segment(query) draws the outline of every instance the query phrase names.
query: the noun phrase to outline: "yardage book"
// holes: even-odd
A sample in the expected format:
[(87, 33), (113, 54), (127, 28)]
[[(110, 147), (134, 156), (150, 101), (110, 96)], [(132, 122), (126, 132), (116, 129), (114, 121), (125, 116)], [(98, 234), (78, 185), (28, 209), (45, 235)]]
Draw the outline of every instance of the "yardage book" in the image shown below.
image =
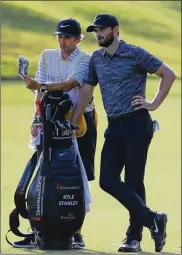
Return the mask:
[(18, 75), (22, 78), (24, 78), (23, 75), (27, 75), (28, 73), (29, 64), (29, 60), (23, 56), (21, 55), (19, 55), (19, 66)]

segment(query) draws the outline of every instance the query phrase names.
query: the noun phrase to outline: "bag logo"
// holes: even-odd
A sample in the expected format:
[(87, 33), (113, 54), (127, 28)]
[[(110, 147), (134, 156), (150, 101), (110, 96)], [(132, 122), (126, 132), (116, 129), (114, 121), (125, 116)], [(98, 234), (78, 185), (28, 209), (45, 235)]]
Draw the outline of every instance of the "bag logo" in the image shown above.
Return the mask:
[(67, 186), (61, 186), (58, 182), (57, 180), (56, 185), (56, 189), (59, 190), (76, 190), (80, 189), (80, 186), (69, 186), (71, 187)]
[(44, 176), (40, 176), (38, 179), (37, 194), (36, 212), (36, 215), (37, 217), (43, 215), (43, 208), (44, 192), (45, 182), (45, 178)]
[(66, 153), (59, 153), (59, 156), (62, 156), (68, 153), (69, 152), (64, 152)]

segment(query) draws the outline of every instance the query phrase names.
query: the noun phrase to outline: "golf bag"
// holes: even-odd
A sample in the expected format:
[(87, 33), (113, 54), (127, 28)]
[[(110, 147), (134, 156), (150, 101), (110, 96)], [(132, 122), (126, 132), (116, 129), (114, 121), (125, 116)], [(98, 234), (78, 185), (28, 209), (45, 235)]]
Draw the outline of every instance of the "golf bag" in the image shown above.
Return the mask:
[[(72, 130), (79, 128), (64, 119), (65, 114), (68, 112), (72, 104), (67, 95), (63, 93), (53, 93), (47, 92), (44, 97), (40, 106), (39, 113), (39, 121), (43, 123), (42, 152), (37, 161), (37, 152), (34, 153), (27, 165), (16, 190), (14, 198), (16, 207), (10, 215), (10, 230), (15, 234), (19, 236), (26, 236), (34, 234), (36, 243), (40, 249), (59, 249), (59, 250), (72, 248), (72, 237), (75, 232), (80, 229), (83, 223), (85, 215), (84, 188), (80, 169), (78, 167), (78, 155), (74, 148), (72, 140)], [(19, 214), (24, 218), (29, 220), (33, 233), (29, 234), (23, 234), (18, 230), (19, 224)], [(35, 168), (37, 173), (29, 187), (29, 184)], [(27, 199), (25, 198), (28, 185)]]

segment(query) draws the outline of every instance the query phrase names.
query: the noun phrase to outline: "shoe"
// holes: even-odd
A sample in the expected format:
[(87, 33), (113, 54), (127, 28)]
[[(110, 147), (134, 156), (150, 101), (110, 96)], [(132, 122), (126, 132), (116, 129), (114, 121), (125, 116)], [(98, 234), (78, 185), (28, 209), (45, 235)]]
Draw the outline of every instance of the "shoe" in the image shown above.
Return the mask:
[(155, 251), (157, 252), (161, 252), (166, 242), (166, 233), (167, 215), (165, 214), (157, 214), (157, 212), (154, 218), (154, 224), (150, 229), (151, 234), (153, 241), (154, 239), (155, 245)]
[(34, 235), (30, 235), (30, 237), (25, 237), (23, 240), (15, 242), (11, 245), (13, 245), (13, 247), (18, 248), (30, 248), (34, 249), (32, 248), (37, 248), (37, 245), (35, 241), (35, 237)]
[(140, 242), (136, 240), (128, 240), (127, 237), (124, 241), (123, 239), (123, 243), (118, 250), (118, 252), (137, 252), (141, 251)]
[(81, 234), (77, 233), (75, 233), (73, 237), (73, 243), (72, 248), (75, 249), (81, 249), (85, 248), (85, 244), (83, 240), (83, 236)]

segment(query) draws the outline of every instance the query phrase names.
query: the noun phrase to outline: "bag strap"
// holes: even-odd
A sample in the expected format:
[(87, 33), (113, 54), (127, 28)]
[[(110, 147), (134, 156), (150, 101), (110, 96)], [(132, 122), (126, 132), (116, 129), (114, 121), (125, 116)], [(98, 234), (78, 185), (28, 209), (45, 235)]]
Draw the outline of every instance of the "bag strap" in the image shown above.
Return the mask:
[(28, 219), (28, 214), (26, 206), (26, 201), (25, 197), (27, 189), (36, 166), (37, 162), (37, 152), (34, 152), (34, 153), (31, 158), (28, 162), (26, 166), (22, 176), (17, 187), (16, 192), (15, 190), (14, 200), (16, 208), (10, 213), (9, 218), (9, 224), (10, 228), (6, 234), (6, 240), (11, 246), (12, 244), (8, 239), (8, 233), (11, 232), (20, 237), (28, 237), (32, 235), (32, 233), (23, 233), (19, 231), (18, 227), (20, 226), (19, 216), (20, 214), (23, 218)]
[(24, 233), (20, 232), (18, 228), (20, 224), (19, 219), (19, 214), (16, 208), (11, 212), (11, 213), (9, 217), (9, 221), (10, 229), (7, 231), (6, 236), (6, 241), (11, 245), (13, 244), (8, 240), (8, 236), (7, 238), (9, 232), (11, 232), (15, 234), (16, 236), (23, 237), (29, 237), (33, 235), (33, 233)]
[(14, 199), (15, 205), (19, 214), (24, 218), (27, 219), (28, 217), (28, 215), (26, 207), (26, 200), (25, 198), (26, 192), (32, 176), (34, 172), (37, 162), (37, 152), (36, 150), (28, 162), (25, 168), (23, 173), (16, 190), (14, 195)]

